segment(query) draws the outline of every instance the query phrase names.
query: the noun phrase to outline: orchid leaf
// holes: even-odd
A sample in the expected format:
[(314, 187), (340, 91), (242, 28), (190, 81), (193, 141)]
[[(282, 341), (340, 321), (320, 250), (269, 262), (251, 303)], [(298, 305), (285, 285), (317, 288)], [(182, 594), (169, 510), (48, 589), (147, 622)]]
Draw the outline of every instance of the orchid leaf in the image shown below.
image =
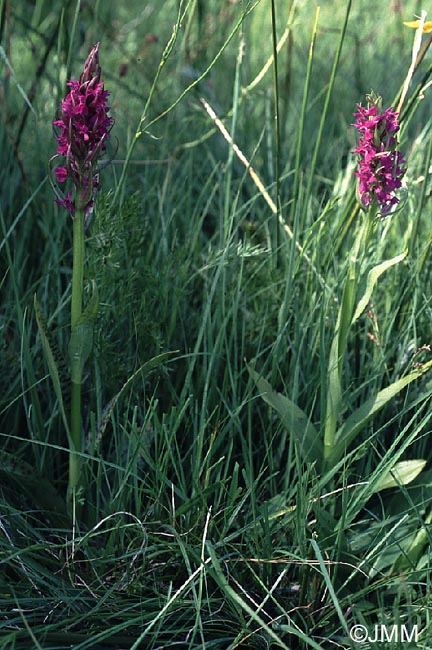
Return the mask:
[(402, 461), (396, 463), (396, 464), (385, 472), (373, 489), (374, 494), (379, 491), (400, 485), (406, 485), (410, 483), (421, 473), (425, 466), (427, 461), (422, 459), (418, 459), (414, 460)]
[(335, 444), (329, 455), (328, 460), (331, 464), (337, 462), (343, 455), (356, 435), (365, 427), (368, 421), (392, 399), (406, 387), (430, 369), (432, 365), (431, 360), (420, 368), (406, 376), (401, 378), (389, 386), (383, 389), (370, 398), (348, 417), (345, 422), (336, 433), (335, 438)]
[(359, 248), (362, 241), (365, 224), (357, 238), (350, 258), (348, 274), (344, 285), (341, 304), (339, 309), (335, 332), (330, 349), (328, 368), (327, 395), (324, 440), (324, 459), (327, 459), (334, 445), (334, 438), (338, 421), (341, 415), (342, 405), (342, 366), (347, 344), (355, 304), (357, 285), (357, 260)]
[(389, 260), (387, 260), (377, 265), (369, 271), (367, 278), (365, 292), (358, 304), (352, 320), (353, 324), (357, 320), (364, 311), (368, 304), (377, 281), (379, 278), (387, 269), (403, 260), (406, 256), (406, 252), (405, 252)]
[(62, 383), (61, 379), (64, 372), (64, 360), (57, 346), (52, 339), (52, 338), (35, 293), (34, 298), (34, 306), (36, 319), (43, 348), (48, 367), (49, 372), (53, 385), (55, 394), (59, 403), (60, 412), (68, 436), (70, 435), (69, 428), (62, 391)]
[(273, 390), (270, 384), (248, 365), (249, 372), (265, 402), (275, 409), (288, 432), (293, 435), (298, 444), (301, 454), (305, 461), (321, 463), (323, 452), (322, 444), (317, 431), (304, 411), (287, 397)]
[(93, 341), (93, 326), (98, 312), (99, 304), (99, 297), (97, 288), (95, 283), (93, 283), (93, 293), (84, 311), (81, 315), (72, 331), (68, 349), (71, 366), (71, 377), (73, 383), (80, 384), (81, 382), (82, 374), (84, 366), (91, 352)]
[(430, 530), (430, 526), (432, 522), (432, 512), (430, 512), (426, 518), (423, 525), (419, 528), (417, 532), (408, 548), (399, 555), (393, 566), (392, 571), (393, 574), (398, 573), (407, 568), (411, 568), (417, 564), (422, 556), (425, 546), (431, 541)]
[(342, 400), (342, 389), (339, 371), (339, 338), (337, 330), (333, 339), (330, 350), (328, 372), (327, 391), (326, 414), (325, 426), (324, 445), (325, 457), (327, 457), (333, 447), (333, 442), (338, 420), (340, 415)]

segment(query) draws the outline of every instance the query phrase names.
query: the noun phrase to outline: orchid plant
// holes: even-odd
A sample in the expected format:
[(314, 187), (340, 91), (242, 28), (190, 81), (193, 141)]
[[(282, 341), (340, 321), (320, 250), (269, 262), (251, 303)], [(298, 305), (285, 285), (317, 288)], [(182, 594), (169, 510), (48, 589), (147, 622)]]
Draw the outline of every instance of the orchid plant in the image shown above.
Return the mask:
[[(347, 272), (342, 289), (342, 295), (328, 360), (325, 387), (326, 394), (325, 409), (320, 428), (316, 427), (306, 413), (288, 397), (273, 390), (270, 384), (249, 365), (249, 371), (264, 400), (275, 409), (284, 425), (297, 441), (303, 460), (316, 464), (318, 472), (324, 472), (325, 480), (330, 480), (346, 456), (350, 445), (372, 417), (408, 385), (432, 367), (432, 362), (426, 363), (373, 395), (346, 417), (343, 401), (344, 363), (350, 331), (353, 325), (367, 308), (375, 286), (379, 278), (385, 271), (405, 258), (405, 251), (395, 257), (373, 265), (369, 264), (371, 236), (382, 217), (390, 217), (399, 202), (396, 192), (401, 188), (406, 168), (404, 155), (398, 150), (399, 115), (390, 107), (383, 111), (381, 98), (371, 93), (367, 98), (367, 108), (358, 103), (353, 126), (358, 130), (359, 142), (353, 152), (357, 157), (357, 193), (360, 221), (357, 234), (349, 255)], [(425, 460), (395, 463), (375, 486), (375, 492), (382, 489), (394, 480), (394, 472), (402, 483), (411, 481), (424, 468)]]
[[(93, 283), (93, 293), (87, 305), (83, 309), (84, 249), (84, 234), (94, 207), (95, 194), (99, 188), (99, 174), (103, 166), (98, 165), (100, 157), (104, 154), (113, 122), (107, 101), (109, 93), (105, 90), (101, 77), (101, 67), (99, 61), (99, 43), (95, 43), (89, 54), (79, 80), (73, 79), (68, 82), (69, 91), (61, 104), (61, 108), (53, 123), (57, 145), (57, 152), (50, 162), (62, 157), (64, 163), (53, 169), (57, 183), (50, 179), (56, 195), (56, 203), (67, 210), (73, 220), (73, 258), (71, 300), (71, 335), (69, 345), (70, 376), (71, 384), (69, 417), (65, 412), (58, 370), (40, 310), (35, 299), (36, 314), (51, 375), (59, 402), (69, 442), (69, 476), (67, 502), (69, 513), (76, 513), (81, 509), (84, 491), (82, 465), (81, 389), (84, 366), (92, 348), (93, 323), (98, 311), (98, 296), (96, 287)], [(58, 184), (71, 185), (65, 193), (60, 191)]]
[(389, 215), (391, 211), (400, 201), (395, 192), (402, 186), (402, 179), (406, 171), (404, 155), (398, 150), (397, 134), (399, 130), (398, 114), (390, 107), (382, 111), (382, 98), (372, 92), (366, 96), (367, 107), (357, 104), (357, 111), (353, 114), (356, 120), (353, 126), (357, 129), (359, 136), (359, 143), (352, 152), (358, 157), (357, 180), (357, 198), (362, 211), (361, 217), (362, 221), (349, 258), (347, 275), (344, 284), (335, 332), (330, 351), (328, 370), (327, 401), (324, 440), (324, 460), (327, 464), (334, 456), (337, 439), (337, 426), (341, 411), (343, 362), (351, 327), (367, 306), (375, 284), (381, 274), (390, 267), (404, 259), (405, 252), (370, 269), (366, 281), (366, 292), (358, 304), (358, 292), (363, 272), (363, 263), (367, 253), (371, 235), (379, 217)]

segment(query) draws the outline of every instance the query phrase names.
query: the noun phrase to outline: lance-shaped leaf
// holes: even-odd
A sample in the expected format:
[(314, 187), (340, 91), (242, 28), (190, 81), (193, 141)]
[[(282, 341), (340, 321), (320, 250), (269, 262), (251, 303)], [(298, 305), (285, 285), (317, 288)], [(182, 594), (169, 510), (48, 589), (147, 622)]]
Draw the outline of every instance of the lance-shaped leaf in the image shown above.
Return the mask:
[(330, 350), (328, 369), (327, 396), (324, 438), (324, 458), (328, 458), (334, 444), (334, 438), (338, 421), (342, 412), (342, 366), (347, 344), (355, 303), (357, 283), (357, 259), (362, 230), (356, 241), (350, 262), (348, 273), (345, 283), (334, 335)]
[(258, 389), (264, 401), (274, 408), (280, 417), (283, 424), (291, 435), (293, 435), (298, 444), (301, 453), (305, 461), (321, 463), (323, 455), (323, 447), (317, 431), (304, 411), (287, 397), (273, 390), (270, 384), (248, 365), (248, 370)]
[(99, 297), (97, 288), (95, 283), (93, 283), (93, 293), (84, 311), (78, 320), (76, 325), (72, 331), (68, 349), (71, 367), (71, 379), (73, 383), (80, 384), (84, 366), (91, 352), (93, 341), (93, 329), (99, 306)]
[(42, 344), (50, 375), (58, 402), (62, 418), (68, 437), (70, 437), (70, 432), (63, 399), (61, 378), (64, 372), (64, 360), (57, 346), (53, 341), (35, 294), (34, 297), (34, 306), (37, 323)]
[(352, 322), (356, 321), (367, 307), (376, 283), (379, 278), (387, 269), (403, 260), (406, 256), (406, 252), (405, 252), (389, 260), (387, 260), (382, 263), (377, 265), (369, 271), (367, 278), (365, 292), (358, 304), (352, 320)]
[(394, 564), (392, 570), (392, 575), (397, 574), (408, 568), (411, 570), (413, 566), (416, 566), (425, 551), (424, 550), (426, 545), (431, 542), (430, 528), (432, 521), (432, 512), (429, 513), (422, 526), (418, 530), (415, 536), (412, 536), (412, 540), (407, 549), (404, 549), (404, 552), (399, 555)]
[(432, 361), (429, 361), (420, 368), (406, 376), (401, 378), (389, 386), (383, 389), (369, 399), (350, 415), (336, 433), (335, 438), (335, 444), (327, 459), (329, 464), (334, 464), (342, 457), (357, 434), (366, 426), (367, 422), (393, 398), (411, 383), (430, 369), (432, 365)]
[(337, 424), (342, 412), (342, 364), (347, 344), (349, 332), (352, 324), (356, 321), (367, 307), (378, 279), (385, 271), (405, 258), (405, 252), (376, 266), (370, 270), (367, 277), (365, 291), (354, 312), (355, 289), (356, 285), (355, 278), (355, 266), (352, 262), (344, 289), (342, 302), (338, 316), (336, 332), (330, 349), (327, 394), (327, 404), (324, 443), (325, 458), (328, 459), (333, 454)]
[(427, 461), (422, 459), (418, 459), (414, 460), (401, 461), (396, 463), (382, 475), (373, 489), (375, 493), (387, 488), (396, 487), (399, 485), (406, 485), (410, 483), (421, 473), (425, 466)]

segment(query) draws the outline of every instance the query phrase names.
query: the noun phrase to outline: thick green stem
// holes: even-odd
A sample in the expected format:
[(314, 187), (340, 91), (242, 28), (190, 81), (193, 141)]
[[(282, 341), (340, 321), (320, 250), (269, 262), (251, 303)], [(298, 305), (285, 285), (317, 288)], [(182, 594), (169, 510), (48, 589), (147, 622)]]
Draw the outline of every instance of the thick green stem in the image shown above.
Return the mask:
[[(71, 359), (72, 372), (71, 393), (71, 410), (70, 425), (71, 433), (69, 463), (68, 508), (72, 512), (73, 501), (81, 485), (81, 459), (79, 455), (81, 451), (81, 373), (74, 370), (74, 360)], [(84, 209), (77, 209), (74, 216), (73, 225), (73, 258), (72, 281), (71, 320), (71, 332), (73, 333), (82, 315), (83, 276), (84, 270)]]
[(69, 476), (68, 499), (70, 503), (81, 483), (81, 457), (74, 452), (81, 452), (81, 428), (80, 424), (81, 416), (81, 385), (71, 381), (71, 388), (71, 446), (69, 458)]
[(337, 425), (342, 409), (343, 373), (343, 363), (356, 305), (359, 281), (363, 259), (367, 251), (368, 243), (372, 232), (375, 210), (371, 208), (365, 215), (352, 249), (342, 295), (342, 300), (339, 310), (335, 332), (330, 351), (327, 381), (327, 401), (324, 440), (324, 465), (326, 464), (334, 449)]
[(72, 282), (71, 320), (71, 330), (74, 329), (81, 315), (82, 311), (83, 278), (84, 268), (84, 209), (77, 209), (73, 221), (73, 259)]

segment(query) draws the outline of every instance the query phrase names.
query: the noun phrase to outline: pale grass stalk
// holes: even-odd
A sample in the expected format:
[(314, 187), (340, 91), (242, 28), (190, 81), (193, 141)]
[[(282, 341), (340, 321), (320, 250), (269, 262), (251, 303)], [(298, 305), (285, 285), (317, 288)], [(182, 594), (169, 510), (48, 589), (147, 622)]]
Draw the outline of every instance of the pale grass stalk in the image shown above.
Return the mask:
[(426, 19), (427, 14), (423, 9), (421, 16), (414, 40), (412, 52), (412, 57), (411, 64), (408, 71), (404, 84), (400, 100), (396, 109), (396, 113), (400, 113), (402, 107), (404, 102), (413, 76), (415, 71), (419, 53), (421, 46), (422, 35), (423, 31), (423, 27)]
[[(272, 53), (258, 74), (248, 86), (242, 88), (241, 95), (245, 96), (259, 84), (273, 65), (274, 58), (274, 54)], [(288, 38), (291, 30), (291, 22), (286, 27), (280, 39), (277, 44), (276, 49), (277, 54), (280, 53)]]
[[(237, 144), (233, 140), (229, 132), (209, 103), (201, 96), (200, 100), (206, 111), (221, 133), (224, 138), (232, 148), (234, 152), (245, 167), (255, 185), (274, 215), (278, 217), (279, 222), (289, 239), (294, 240), (294, 234), (290, 226), (286, 223), (278, 212), (277, 207), (264, 185), (261, 179)], [(295, 239), (295, 244), (296, 248), (318, 279), (322, 287), (332, 293), (332, 290), (319, 272), (301, 244)]]

